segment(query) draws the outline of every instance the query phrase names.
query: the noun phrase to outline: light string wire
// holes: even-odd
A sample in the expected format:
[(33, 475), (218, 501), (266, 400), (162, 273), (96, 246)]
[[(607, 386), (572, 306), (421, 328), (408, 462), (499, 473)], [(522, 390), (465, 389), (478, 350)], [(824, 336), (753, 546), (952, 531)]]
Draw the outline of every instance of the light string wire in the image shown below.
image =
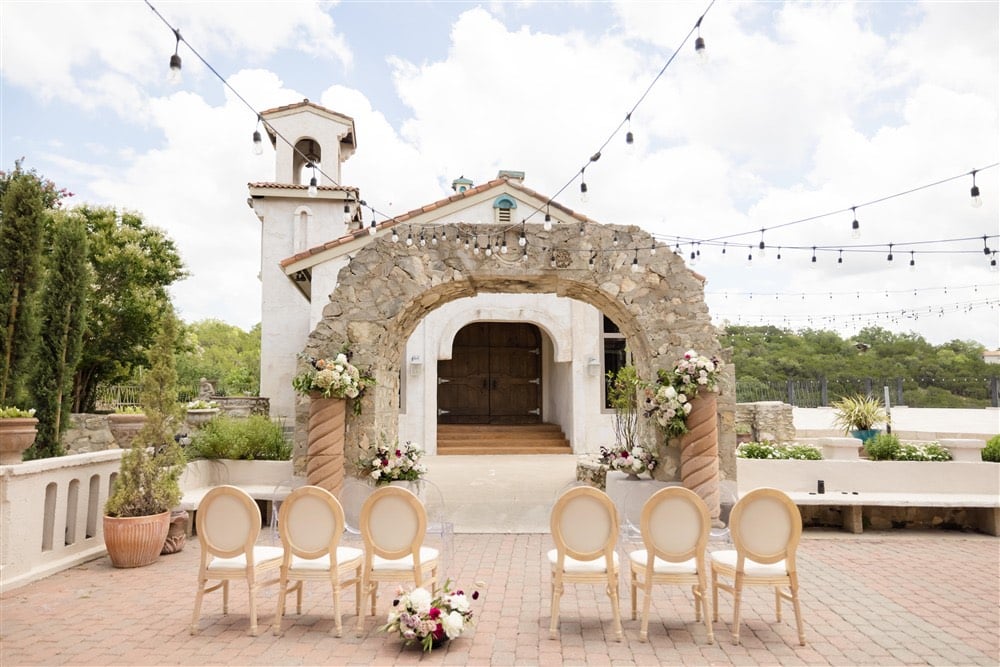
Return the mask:
[(761, 321), (804, 322), (824, 321), (835, 322), (847, 319), (855, 319), (877, 317), (896, 317), (908, 319), (917, 319), (922, 316), (936, 315), (941, 316), (948, 313), (969, 312), (986, 308), (995, 309), (1000, 303), (1000, 299), (982, 299), (978, 300), (919, 306), (899, 309), (849, 313), (830, 313), (822, 315), (753, 314), (745, 313), (712, 313), (712, 320), (722, 320), (738, 326), (748, 326), (739, 324), (740, 322), (755, 320)]
[(972, 289), (975, 293), (981, 288), (985, 289), (994, 286), (983, 284), (960, 285), (901, 289), (856, 290), (844, 291), (810, 291), (788, 292), (749, 292), (726, 290), (705, 292), (706, 296), (721, 296), (727, 299), (731, 296), (740, 297), (796, 297), (817, 296), (821, 297), (842, 296), (854, 296), (860, 298), (861, 295), (882, 295), (887, 296), (897, 294), (915, 294), (919, 292), (927, 292), (956, 290)]
[[(840, 214), (910, 194), (1000, 166), (996, 163), (856, 205), (780, 224), (708, 239), (652, 234), (653, 238), (669, 246), (668, 238), (677, 243), (715, 245), (727, 239), (765, 232)], [(496, 233), (498, 238), (505, 238), (507, 233), (521, 226), (536, 214), (553, 203), (600, 154), (630, 120), (632, 115), (645, 100), (654, 86), (665, 73), (717, 1), (711, 0), (687, 34), (624, 117), (590, 159), (552, 196), (548, 198), (545, 205), (537, 207), (519, 223), (513, 223)], [(198, 59), (267, 129), (286, 144), (316, 171), (321, 174), (335, 187), (345, 190), (349, 189), (339, 183), (264, 119), (242, 94), (225, 79), (156, 8), (149, 0), (143, 0), (149, 8)], [(886, 244), (870, 244), (855, 246), (783, 246), (781, 249), (848, 252), (882, 252)], [(628, 252), (649, 249), (648, 245), (606, 249), (562, 248), (570, 251), (591, 253)], [(983, 237), (892, 243), (892, 247), (898, 249), (920, 244), (939, 243), (990, 238), (995, 239), (996, 235)], [(388, 220), (393, 217), (381, 212), (363, 200), (358, 199), (356, 203), (371, 210), (373, 218), (377, 213)], [(919, 251), (919, 254), (940, 253), (973, 253), (978, 251)], [(458, 236), (478, 239), (479, 233), (467, 232)], [(421, 231), (446, 225), (418, 225)], [(491, 241), (493, 234), (485, 234)]]

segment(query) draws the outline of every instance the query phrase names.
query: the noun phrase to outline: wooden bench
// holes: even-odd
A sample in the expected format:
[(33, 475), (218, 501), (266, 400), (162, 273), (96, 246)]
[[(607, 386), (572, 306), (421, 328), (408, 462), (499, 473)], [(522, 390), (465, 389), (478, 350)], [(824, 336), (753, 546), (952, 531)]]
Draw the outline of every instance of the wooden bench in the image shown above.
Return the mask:
[[(843, 529), (853, 533), (862, 533), (865, 508), (885, 507), (962, 508), (972, 512), (977, 530), (993, 535), (1000, 535), (1000, 464), (970, 461), (930, 462), (853, 460), (846, 458), (816, 461), (744, 459), (737, 458), (737, 497), (741, 496), (755, 488), (770, 487), (784, 490), (797, 505), (841, 507), (843, 511)], [(818, 493), (819, 480), (823, 481), (825, 493)]]

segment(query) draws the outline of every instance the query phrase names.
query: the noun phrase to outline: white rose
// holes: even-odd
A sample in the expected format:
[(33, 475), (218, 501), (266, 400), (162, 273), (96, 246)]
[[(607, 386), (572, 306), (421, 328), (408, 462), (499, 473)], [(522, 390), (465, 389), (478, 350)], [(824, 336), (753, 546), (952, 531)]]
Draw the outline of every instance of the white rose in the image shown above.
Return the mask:
[(458, 611), (453, 611), (439, 619), (446, 634), (449, 638), (454, 638), (460, 636), (463, 630), (464, 624), (464, 618)]
[(430, 612), (432, 598), (431, 594), (426, 590), (422, 588), (416, 588), (408, 594), (409, 601), (415, 611), (419, 613), (426, 614)]

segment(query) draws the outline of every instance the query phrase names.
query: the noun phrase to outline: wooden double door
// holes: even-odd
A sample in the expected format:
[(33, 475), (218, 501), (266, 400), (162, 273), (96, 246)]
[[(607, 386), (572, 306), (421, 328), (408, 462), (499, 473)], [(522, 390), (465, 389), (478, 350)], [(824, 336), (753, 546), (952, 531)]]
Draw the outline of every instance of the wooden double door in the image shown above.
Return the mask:
[(541, 334), (537, 326), (529, 324), (480, 322), (465, 326), (457, 334), (453, 343), (452, 360), (438, 361), (438, 402), (439, 424), (541, 424)]

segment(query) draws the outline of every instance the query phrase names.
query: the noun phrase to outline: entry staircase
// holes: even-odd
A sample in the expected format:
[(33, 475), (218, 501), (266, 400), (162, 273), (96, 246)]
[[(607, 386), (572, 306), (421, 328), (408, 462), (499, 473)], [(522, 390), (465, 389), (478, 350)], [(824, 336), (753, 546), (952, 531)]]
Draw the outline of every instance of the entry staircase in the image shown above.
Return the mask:
[(572, 450), (559, 425), (545, 423), (526, 425), (450, 424), (438, 424), (437, 455), (496, 455), (500, 454), (513, 455), (540, 454), (572, 454)]

